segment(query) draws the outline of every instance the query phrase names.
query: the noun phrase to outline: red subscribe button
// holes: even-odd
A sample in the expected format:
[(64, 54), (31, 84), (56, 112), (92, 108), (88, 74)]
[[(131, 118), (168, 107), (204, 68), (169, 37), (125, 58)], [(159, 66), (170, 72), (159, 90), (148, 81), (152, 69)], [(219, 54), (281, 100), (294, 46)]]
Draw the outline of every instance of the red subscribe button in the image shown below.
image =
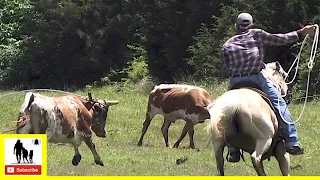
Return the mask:
[(41, 175), (41, 165), (5, 165), (5, 175)]

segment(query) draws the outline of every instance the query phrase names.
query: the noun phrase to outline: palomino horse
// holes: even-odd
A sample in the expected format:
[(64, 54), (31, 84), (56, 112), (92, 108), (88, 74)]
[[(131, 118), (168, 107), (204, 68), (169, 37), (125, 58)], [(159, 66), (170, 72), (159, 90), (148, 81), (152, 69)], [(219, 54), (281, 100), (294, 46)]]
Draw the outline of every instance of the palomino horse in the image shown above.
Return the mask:
[[(215, 102), (208, 106), (209, 111), (211, 118), (209, 125), (207, 127), (208, 132), (210, 132), (212, 136), (213, 149), (214, 149), (218, 173), (220, 175), (224, 175), (224, 160), (223, 155), (224, 147), (229, 144), (251, 154), (252, 163), (258, 175), (265, 175), (265, 173), (262, 161), (273, 156), (275, 156), (279, 164), (283, 176), (284, 175), (289, 175), (289, 170), (290, 164), (289, 155), (286, 151), (284, 141), (279, 139), (277, 118), (272, 107), (264, 99), (257, 91), (249, 88), (241, 88), (228, 91), (218, 98), (217, 98)], [(285, 94), (287, 91), (287, 87), (284, 78), (287, 74), (282, 68), (278, 62), (268, 63), (262, 73), (277, 89), (281, 94)]]

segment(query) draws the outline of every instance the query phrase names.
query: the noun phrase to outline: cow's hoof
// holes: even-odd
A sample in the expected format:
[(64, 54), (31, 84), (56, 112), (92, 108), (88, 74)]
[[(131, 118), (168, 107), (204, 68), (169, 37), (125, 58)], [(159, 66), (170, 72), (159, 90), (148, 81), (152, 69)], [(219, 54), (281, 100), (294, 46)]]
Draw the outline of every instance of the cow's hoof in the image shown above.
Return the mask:
[(142, 142), (140, 140), (137, 144), (138, 146), (142, 146)]
[(104, 166), (103, 162), (100, 160), (95, 160), (95, 162), (97, 165)]
[(79, 154), (77, 155), (75, 155), (72, 160), (72, 164), (75, 166), (77, 166), (81, 160), (81, 155)]
[(166, 143), (166, 147), (171, 148), (172, 148), (172, 146), (169, 142), (167, 145)]
[(179, 146), (179, 144), (174, 144), (173, 148), (178, 148)]

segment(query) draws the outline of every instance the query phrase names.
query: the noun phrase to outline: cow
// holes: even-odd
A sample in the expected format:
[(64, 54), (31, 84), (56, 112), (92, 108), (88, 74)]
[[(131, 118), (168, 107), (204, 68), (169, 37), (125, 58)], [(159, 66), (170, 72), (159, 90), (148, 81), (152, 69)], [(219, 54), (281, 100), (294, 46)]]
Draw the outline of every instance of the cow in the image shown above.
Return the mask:
[(160, 114), (164, 116), (164, 121), (161, 129), (162, 133), (165, 143), (166, 147), (170, 147), (168, 140), (168, 130), (171, 124), (175, 122), (178, 119), (182, 119), (186, 122), (180, 137), (174, 145), (173, 148), (178, 148), (180, 143), (187, 133), (189, 134), (190, 145), (188, 146), (193, 149), (195, 148), (193, 139), (194, 131), (194, 125), (198, 123), (203, 123), (206, 119), (210, 119), (210, 116), (208, 112), (207, 107), (212, 101), (212, 97), (205, 89), (198, 87), (189, 85), (181, 84), (161, 84), (155, 87), (150, 93), (147, 107), (146, 118), (143, 124), (142, 133), (139, 141), (138, 142), (138, 146), (141, 146), (145, 133), (146, 133), (151, 121), (155, 115)]
[(77, 166), (81, 160), (81, 156), (78, 149), (83, 140), (91, 151), (94, 157), (94, 162), (100, 166), (104, 166), (102, 161), (96, 150), (95, 145), (92, 140), (92, 131), (99, 137), (106, 138), (106, 133), (105, 128), (108, 111), (110, 105), (118, 104), (118, 101), (109, 101), (92, 99), (91, 93), (87, 94), (89, 99), (85, 99), (79, 96), (68, 94), (55, 97), (51, 97), (32, 92), (28, 92), (25, 96), (25, 99), (19, 111), (19, 115), (16, 130), (16, 134), (47, 134), (47, 140), (51, 143), (69, 143), (73, 145), (75, 154), (72, 160), (72, 165)]

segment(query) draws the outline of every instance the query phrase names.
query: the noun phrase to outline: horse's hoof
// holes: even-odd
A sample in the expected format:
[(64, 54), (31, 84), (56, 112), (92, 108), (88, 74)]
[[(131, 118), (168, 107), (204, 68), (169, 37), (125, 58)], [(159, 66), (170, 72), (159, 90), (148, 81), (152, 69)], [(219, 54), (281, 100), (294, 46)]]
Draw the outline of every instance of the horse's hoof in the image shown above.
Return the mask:
[(75, 155), (72, 160), (72, 164), (75, 166), (77, 166), (81, 160), (81, 155), (79, 154), (77, 155)]
[(142, 146), (142, 142), (140, 140), (137, 144), (138, 146)]
[(178, 148), (179, 146), (179, 144), (174, 144), (173, 148)]
[(104, 166), (104, 163), (100, 160), (95, 160), (95, 162), (97, 165)]

